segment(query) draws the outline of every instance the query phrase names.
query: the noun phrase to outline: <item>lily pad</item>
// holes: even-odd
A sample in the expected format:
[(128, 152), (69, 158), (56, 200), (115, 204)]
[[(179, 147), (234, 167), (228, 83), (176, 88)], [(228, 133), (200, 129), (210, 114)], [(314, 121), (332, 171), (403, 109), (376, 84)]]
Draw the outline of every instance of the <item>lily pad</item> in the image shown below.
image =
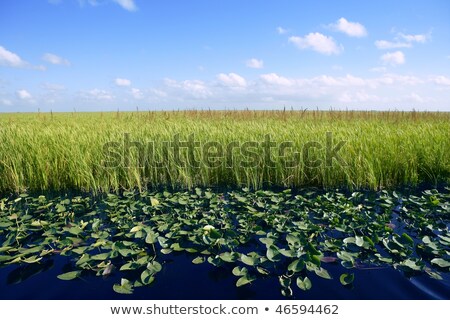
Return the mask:
[(345, 286), (350, 284), (353, 283), (354, 279), (354, 273), (350, 274), (345, 273), (341, 275), (339, 279), (340, 279), (341, 284)]
[(311, 289), (312, 288), (312, 284), (309, 278), (307, 277), (301, 278), (303, 277), (298, 277), (296, 281), (297, 286), (302, 290), (306, 291)]
[(57, 276), (58, 279), (63, 280), (72, 280), (78, 278), (81, 273), (81, 271), (72, 271), (70, 272), (64, 273)]

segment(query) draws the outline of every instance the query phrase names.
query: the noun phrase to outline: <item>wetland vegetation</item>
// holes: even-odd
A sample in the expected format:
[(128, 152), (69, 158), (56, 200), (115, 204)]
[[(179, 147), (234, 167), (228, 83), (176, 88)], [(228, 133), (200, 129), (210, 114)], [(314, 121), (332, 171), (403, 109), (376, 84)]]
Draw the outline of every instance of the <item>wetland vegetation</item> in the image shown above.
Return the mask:
[[(270, 287), (287, 297), (311, 290), (318, 280), (335, 278), (343, 288), (351, 288), (358, 279), (358, 269), (394, 268), (407, 277), (424, 275), (437, 280), (448, 279), (450, 268), (450, 162), (450, 117), (449, 113), (386, 112), (251, 111), (184, 111), (176, 112), (28, 114), (0, 114), (0, 266), (46, 265), (55, 256), (67, 257), (70, 263), (55, 281), (83, 279), (91, 275), (105, 277), (118, 273), (121, 279), (111, 287), (116, 293), (130, 294), (144, 286), (156, 286), (169, 258), (182, 253), (195, 265), (210, 265), (234, 277), (236, 287), (251, 286), (262, 279), (277, 278), (277, 287)], [(165, 152), (163, 141), (168, 141), (171, 148), (174, 140), (180, 142), (178, 153)], [(289, 141), (288, 152), (280, 155), (279, 145)], [(226, 152), (231, 143), (239, 145), (231, 154)], [(201, 147), (209, 142), (216, 142), (208, 151)], [(330, 163), (327, 158), (330, 148), (334, 153)], [(212, 153), (219, 162), (209, 162)], [(270, 139), (270, 149), (263, 144)], [(149, 165), (157, 158), (159, 165)]]

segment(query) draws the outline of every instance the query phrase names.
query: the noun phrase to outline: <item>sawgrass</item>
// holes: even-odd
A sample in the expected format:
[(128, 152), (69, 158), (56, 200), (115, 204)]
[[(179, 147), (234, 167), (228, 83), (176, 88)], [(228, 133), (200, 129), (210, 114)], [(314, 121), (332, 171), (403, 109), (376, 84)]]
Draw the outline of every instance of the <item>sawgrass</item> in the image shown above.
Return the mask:
[[(194, 111), (171, 112), (51, 113), (15, 114), (0, 114), (0, 192), (13, 192), (51, 190), (113, 191), (137, 188), (141, 190), (159, 187), (189, 188), (195, 186), (211, 186), (228, 187), (247, 186), (252, 188), (317, 186), (323, 188), (345, 187), (352, 189), (366, 188), (370, 189), (391, 188), (405, 185), (449, 183), (450, 179), (450, 113), (338, 111)], [(233, 148), (232, 159), (221, 158), (221, 165), (210, 167), (205, 162), (204, 148), (192, 148), (195, 159), (199, 160), (199, 166), (181, 165), (192, 159), (187, 148), (180, 149), (180, 163), (172, 152), (165, 152), (163, 141), (172, 141), (177, 133), (182, 141), (187, 141), (191, 134), (202, 147), (207, 142), (214, 141), (225, 149), (232, 142), (242, 146), (245, 141), (257, 142), (250, 150), (250, 157)], [(279, 155), (279, 148), (270, 148), (273, 167), (263, 160), (264, 149), (261, 143), (268, 137), (278, 144), (289, 140), (293, 146), (287, 153), (289, 160), (294, 150), (300, 152), (300, 162), (290, 168)], [(333, 148), (341, 141), (346, 141), (337, 153), (343, 161), (332, 160), (331, 164), (326, 162), (327, 131)], [(129, 154), (129, 166), (124, 165), (123, 153), (125, 133), (131, 142), (139, 142), (144, 149), (140, 154), (132, 143)], [(316, 147), (311, 149), (305, 162), (305, 148), (312, 143)], [(151, 164), (158, 158), (162, 165), (157, 168)], [(105, 148), (106, 143), (117, 142), (114, 148)], [(242, 165), (250, 159), (255, 161), (253, 166)], [(319, 165), (311, 166), (311, 161), (320, 161)], [(115, 166), (104, 167), (111, 162), (116, 162)], [(149, 148), (153, 141), (154, 149)]]

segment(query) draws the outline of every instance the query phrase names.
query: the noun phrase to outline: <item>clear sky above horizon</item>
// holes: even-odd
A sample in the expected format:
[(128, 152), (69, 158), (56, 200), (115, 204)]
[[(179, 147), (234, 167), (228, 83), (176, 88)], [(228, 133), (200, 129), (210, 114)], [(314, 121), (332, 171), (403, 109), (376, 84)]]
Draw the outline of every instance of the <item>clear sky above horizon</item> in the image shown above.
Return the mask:
[(223, 109), (244, 108), (262, 109), (287, 108), (330, 108), (450, 111), (450, 0), (410, 1), (335, 1), (177, 0), (1, 0), (0, 5), (0, 112), (57, 111), (136, 110), (199, 108)]

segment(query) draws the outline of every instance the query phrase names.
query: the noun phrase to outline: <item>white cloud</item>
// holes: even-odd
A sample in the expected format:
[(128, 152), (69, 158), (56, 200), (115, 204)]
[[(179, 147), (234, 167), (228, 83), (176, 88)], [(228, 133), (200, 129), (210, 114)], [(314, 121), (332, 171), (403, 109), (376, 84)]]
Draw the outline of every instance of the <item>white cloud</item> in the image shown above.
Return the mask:
[(378, 40), (376, 41), (375, 42), (375, 46), (379, 49), (385, 49), (404, 48), (408, 48), (412, 47), (412, 44), (411, 43), (401, 42), (392, 42), (384, 40)]
[(205, 99), (213, 95), (210, 89), (203, 81), (197, 80), (190, 80), (178, 81), (171, 79), (167, 78), (163, 80), (167, 87), (175, 89), (181, 89), (183, 92), (188, 94), (188, 95), (197, 99)]
[(277, 30), (278, 34), (285, 34), (289, 31), (288, 30), (283, 28), (279, 26), (276, 30)]
[(131, 11), (135, 11), (137, 10), (137, 6), (135, 5), (134, 0), (112, 0), (126, 10)]
[(27, 62), (23, 60), (16, 54), (8, 50), (2, 46), (0, 46), (0, 65), (8, 66), (11, 67), (15, 67), (19, 68), (27, 66)]
[(361, 24), (357, 22), (350, 22), (344, 18), (340, 18), (336, 23), (331, 25), (332, 28), (337, 31), (342, 32), (352, 37), (363, 37), (367, 36), (367, 31), (365, 27)]
[(150, 92), (155, 96), (160, 98), (164, 98), (168, 96), (168, 95), (165, 91), (158, 89), (153, 88), (149, 90), (151, 91)]
[(430, 35), (425, 34), (407, 35), (408, 34), (399, 33), (398, 35), (405, 40), (409, 42), (413, 42), (424, 43), (429, 39)]
[(217, 74), (217, 79), (224, 85), (230, 87), (242, 88), (247, 86), (247, 83), (245, 79), (241, 76), (235, 73), (231, 73), (227, 74), (222, 73), (218, 75)]
[(35, 66), (31, 66), (31, 68), (37, 70), (42, 71), (46, 71), (47, 69), (47, 67), (43, 65), (37, 65)]
[(116, 78), (114, 81), (117, 86), (126, 87), (130, 86), (131, 85), (131, 81), (129, 79), (121, 78)]
[(138, 10), (134, 0), (78, 0), (79, 5), (83, 8), (86, 3), (91, 6), (96, 7), (104, 4), (108, 2), (113, 2), (117, 4), (124, 9), (131, 12), (134, 11)]
[(426, 101), (425, 99), (416, 93), (412, 92), (411, 94), (406, 96), (405, 98), (408, 100), (408, 99), (414, 102), (422, 103)]
[(42, 58), (45, 61), (52, 64), (57, 65), (63, 65), (70, 66), (70, 61), (68, 61), (68, 60), (51, 53), (45, 53)]
[(403, 64), (405, 63), (405, 55), (400, 51), (396, 51), (394, 52), (389, 52), (385, 54), (384, 53), (381, 57), (382, 62), (385, 64), (394, 65), (392, 66)]
[(449, 86), (450, 86), (450, 78), (443, 76), (434, 76), (436, 77), (432, 77), (430, 80), (436, 84), (440, 85)]
[(424, 80), (415, 76), (394, 74), (385, 74), (379, 78), (373, 79), (371, 80), (371, 84), (375, 87), (379, 85), (390, 85), (394, 84), (404, 86), (413, 86), (421, 84), (425, 83), (424, 82)]
[(108, 101), (112, 101), (115, 97), (109, 92), (108, 91), (95, 88), (96, 89), (94, 89), (84, 92), (81, 93), (82, 97), (89, 100)]
[(143, 99), (144, 97), (144, 96), (143, 92), (139, 89), (135, 88), (131, 88), (131, 94), (134, 98), (135, 99), (140, 100), (138, 99)]
[(25, 89), (21, 89), (21, 90), (16, 91), (16, 96), (21, 100), (30, 100), (32, 99), (32, 95), (26, 90)]
[(274, 73), (270, 73), (268, 74), (264, 74), (260, 76), (261, 80), (267, 84), (271, 85), (286, 86), (291, 86), (295, 83), (293, 81), (289, 79), (278, 75), (279, 74)]
[(339, 95), (337, 99), (339, 102), (346, 103), (359, 103), (376, 102), (380, 101), (380, 97), (376, 95), (367, 93), (366, 91), (350, 92), (346, 91)]
[(339, 54), (343, 49), (337, 45), (332, 37), (329, 37), (317, 32), (315, 33), (310, 33), (303, 37), (293, 36), (289, 38), (289, 42), (293, 43), (295, 45), (300, 49), (311, 49), (320, 53), (327, 55), (335, 54)]
[(264, 65), (263, 60), (259, 60), (255, 58), (253, 58), (246, 61), (246, 66), (250, 68), (260, 69), (264, 67)]
[(5, 98), (1, 98), (3, 99), (0, 99), (0, 104), (4, 105), (5, 106), (12, 106), (13, 104), (11, 100)]
[(374, 42), (375, 46), (379, 49), (386, 49), (405, 48), (409, 48), (413, 47), (413, 43), (423, 43), (427, 42), (430, 37), (430, 34), (423, 34), (409, 35), (401, 33), (398, 33), (396, 37), (394, 38), (394, 42), (383, 40), (378, 40)]

